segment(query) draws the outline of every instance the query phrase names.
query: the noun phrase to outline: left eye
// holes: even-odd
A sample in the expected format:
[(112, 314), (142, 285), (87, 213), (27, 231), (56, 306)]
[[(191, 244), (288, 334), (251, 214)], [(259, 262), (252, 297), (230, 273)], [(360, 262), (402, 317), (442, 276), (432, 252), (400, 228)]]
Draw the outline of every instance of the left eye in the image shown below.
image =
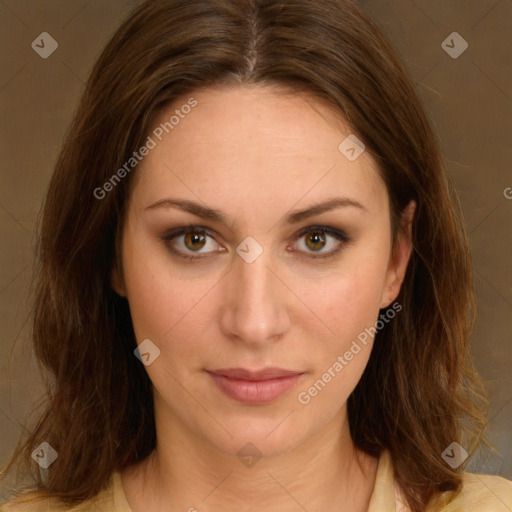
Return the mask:
[[(304, 252), (320, 253), (322, 255), (313, 255), (312, 258), (325, 258), (333, 256), (340, 250), (343, 244), (349, 242), (349, 238), (343, 231), (323, 226), (311, 226), (301, 233), (298, 237), (299, 240), (304, 239), (302, 246), (306, 248)], [(331, 249), (319, 252), (326, 247), (331, 246)], [(329, 245), (329, 238), (331, 242)]]
[[(164, 236), (163, 239), (170, 251), (182, 258), (191, 259), (200, 259), (205, 256), (193, 256), (194, 253), (200, 254), (214, 252), (223, 252), (226, 250), (215, 243), (213, 238), (208, 229), (198, 226), (190, 226), (192, 227), (180, 228)], [(297, 245), (302, 245), (303, 249), (299, 249), (300, 252), (310, 253), (312, 258), (327, 258), (333, 256), (341, 249), (341, 246), (350, 241), (348, 237), (344, 231), (339, 230), (325, 226), (310, 226), (295, 237), (295, 240), (305, 240)], [(332, 246), (330, 250), (322, 251), (326, 247)], [(215, 251), (215, 245), (220, 248)], [(207, 246), (210, 238), (210, 247)]]
[(298, 245), (303, 247), (304, 252), (308, 252), (321, 253), (323, 257), (333, 256), (339, 250), (342, 243), (348, 241), (347, 237), (341, 232), (335, 231), (330, 228), (322, 227), (311, 227), (299, 235), (298, 240), (302, 241)]

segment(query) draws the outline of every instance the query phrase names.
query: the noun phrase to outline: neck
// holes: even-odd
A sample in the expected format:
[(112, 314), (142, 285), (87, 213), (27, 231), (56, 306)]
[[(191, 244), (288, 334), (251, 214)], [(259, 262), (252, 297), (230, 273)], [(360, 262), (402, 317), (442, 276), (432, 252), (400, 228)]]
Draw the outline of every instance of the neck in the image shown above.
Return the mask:
[(225, 453), (192, 433), (177, 422), (157, 421), (157, 447), (151, 455), (136, 467), (126, 470), (122, 476), (124, 489), (133, 512), (146, 511), (176, 510), (205, 512), (271, 510), (286, 512), (301, 510), (329, 510), (357, 512), (366, 512), (375, 480), (377, 460), (356, 449), (350, 437), (346, 411), (342, 410), (323, 430), (288, 452), (270, 457), (240, 459), (237, 455)]

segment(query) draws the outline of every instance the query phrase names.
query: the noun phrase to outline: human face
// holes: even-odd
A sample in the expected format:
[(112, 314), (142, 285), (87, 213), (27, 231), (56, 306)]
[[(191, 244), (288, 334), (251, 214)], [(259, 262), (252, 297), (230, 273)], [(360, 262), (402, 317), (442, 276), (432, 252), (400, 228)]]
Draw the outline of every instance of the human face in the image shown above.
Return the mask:
[[(386, 188), (367, 150), (352, 162), (337, 148), (352, 130), (335, 116), (330, 107), (310, 96), (283, 94), (265, 87), (228, 86), (202, 89), (177, 101), (156, 120), (156, 126), (168, 120), (174, 111), (193, 97), (198, 103), (158, 142), (135, 170), (121, 244), (122, 273), (113, 269), (113, 287), (128, 300), (137, 343), (149, 339), (161, 353), (146, 369), (153, 384), (157, 430), (166, 422), (174, 433), (180, 430), (226, 453), (235, 454), (250, 441), (264, 455), (277, 455), (299, 446), (333, 425), (346, 429), (346, 402), (365, 369), (374, 341), (371, 335), (356, 349), (353, 342), (379, 319), (379, 309), (388, 306), (397, 296), (410, 252), (404, 243), (392, 259), (389, 202)], [(294, 377), (247, 382), (248, 375), (221, 376), (221, 369), (242, 369), (253, 372), (276, 367), (293, 373)], [(171, 200), (190, 201), (222, 213), (223, 219), (203, 217), (171, 205)], [(312, 215), (290, 215), (342, 196), (347, 204)], [(204, 233), (175, 233), (179, 228), (200, 226)], [(326, 385), (317, 384), (317, 393), (307, 391), (320, 379)], [(317, 226), (310, 235), (302, 233), (310, 226)]]

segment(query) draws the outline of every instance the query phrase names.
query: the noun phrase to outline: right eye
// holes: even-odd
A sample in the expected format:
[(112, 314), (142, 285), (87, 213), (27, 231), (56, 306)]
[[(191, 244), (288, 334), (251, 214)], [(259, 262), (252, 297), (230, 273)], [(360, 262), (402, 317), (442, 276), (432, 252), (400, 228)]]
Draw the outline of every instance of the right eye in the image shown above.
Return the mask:
[[(224, 247), (220, 250), (209, 250), (201, 251), (206, 247), (208, 250), (208, 239), (212, 239), (210, 232), (207, 228), (200, 226), (189, 226), (176, 229), (166, 234), (163, 239), (170, 251), (180, 257), (191, 260), (204, 258), (207, 256), (194, 256), (193, 253), (201, 254), (215, 252), (225, 252)], [(210, 249), (216, 244), (210, 243)]]

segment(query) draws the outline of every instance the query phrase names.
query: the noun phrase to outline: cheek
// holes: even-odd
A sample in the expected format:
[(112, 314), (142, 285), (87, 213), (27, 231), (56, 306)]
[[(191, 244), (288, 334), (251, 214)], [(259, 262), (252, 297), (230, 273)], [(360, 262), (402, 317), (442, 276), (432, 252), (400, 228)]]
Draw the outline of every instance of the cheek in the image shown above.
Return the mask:
[(316, 289), (314, 296), (309, 299), (324, 322), (335, 334), (331, 333), (333, 338), (339, 343), (346, 343), (349, 339), (356, 336), (367, 327), (374, 325), (379, 312), (385, 277), (386, 263), (375, 258), (354, 257), (354, 262), (346, 262), (343, 272), (335, 272)]
[[(154, 240), (145, 242), (141, 234), (137, 240), (133, 234), (123, 247), (123, 262), (125, 285), (136, 339), (139, 343), (145, 339), (149, 339), (159, 347), (167, 366), (173, 366), (172, 361), (177, 362), (183, 358), (187, 358), (192, 366), (198, 365), (202, 353), (198, 348), (208, 326), (209, 317), (215, 304), (211, 298), (216, 294), (210, 293), (215, 286), (215, 275), (205, 276), (192, 280), (176, 264), (172, 265), (164, 252), (156, 248)], [(170, 353), (174, 354), (171, 361), (166, 356)]]
[(311, 366), (312, 376), (298, 391), (297, 398), (300, 404), (307, 405), (310, 414), (324, 421), (329, 421), (332, 416), (346, 401), (358, 383), (367, 365), (373, 345), (373, 328), (377, 321), (379, 313), (382, 270), (378, 265), (369, 266), (358, 270), (334, 277), (329, 287), (323, 289), (323, 293), (318, 295), (317, 305), (323, 320), (334, 333), (330, 333), (322, 340), (317, 340), (314, 348), (310, 347), (314, 356)]
[(180, 289), (169, 274), (170, 266), (165, 264), (165, 259), (154, 250), (155, 242), (146, 239), (141, 235), (128, 231), (123, 246), (123, 260), (124, 280), (137, 341), (146, 338), (154, 339), (156, 343), (175, 323), (186, 300), (187, 288)]

